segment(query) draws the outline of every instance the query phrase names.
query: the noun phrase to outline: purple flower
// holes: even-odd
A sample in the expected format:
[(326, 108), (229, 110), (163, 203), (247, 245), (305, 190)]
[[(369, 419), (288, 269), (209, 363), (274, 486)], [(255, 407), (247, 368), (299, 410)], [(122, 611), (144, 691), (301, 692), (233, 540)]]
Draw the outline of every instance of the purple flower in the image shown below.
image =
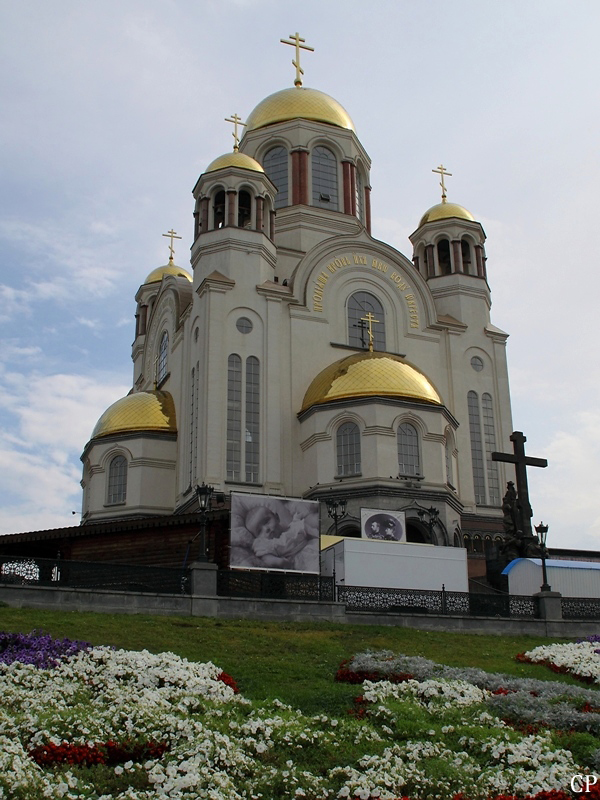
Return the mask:
[(55, 667), (61, 660), (74, 655), (81, 650), (89, 649), (91, 645), (85, 642), (66, 639), (53, 639), (51, 635), (38, 631), (33, 631), (28, 634), (4, 632), (0, 632), (0, 664), (10, 664), (15, 661), (27, 664), (31, 664), (43, 669)]

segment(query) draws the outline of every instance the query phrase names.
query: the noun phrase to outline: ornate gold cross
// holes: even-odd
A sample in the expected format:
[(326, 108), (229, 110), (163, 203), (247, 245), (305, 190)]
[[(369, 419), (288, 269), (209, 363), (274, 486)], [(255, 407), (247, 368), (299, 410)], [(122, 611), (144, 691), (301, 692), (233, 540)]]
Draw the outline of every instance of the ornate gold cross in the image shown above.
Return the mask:
[(246, 127), (246, 123), (242, 123), (241, 117), (239, 117), (236, 112), (231, 118), (225, 118), (225, 122), (229, 122), (234, 124), (234, 130), (232, 134), (234, 138), (234, 151), (238, 152), (240, 138), (238, 135), (238, 126)]
[(369, 351), (372, 352), (373, 350), (373, 342), (374, 336), (372, 328), (372, 324), (380, 321), (376, 319), (370, 310), (361, 320), (367, 323), (367, 331), (369, 338)]
[(293, 66), (296, 68), (296, 77), (294, 82), (297, 87), (302, 86), (302, 82), (301, 75), (304, 75), (304, 71), (300, 65), (300, 49), (314, 52), (314, 48), (305, 44), (305, 39), (301, 38), (297, 31), (295, 35), (291, 35), (289, 40), (280, 39), (280, 42), (288, 45), (295, 46), (296, 52), (296, 57), (292, 61)]
[(446, 187), (444, 181), (444, 175), (452, 176), (443, 165), (439, 165), (438, 169), (433, 169), (432, 172), (440, 174), (441, 178), (440, 185), (442, 189), (442, 203), (446, 203)]
[(170, 243), (169, 248), (170, 254), (169, 259), (169, 263), (173, 263), (174, 254), (173, 239), (182, 239), (182, 237), (177, 235), (175, 231), (172, 229), (167, 233), (162, 235), (166, 237), (170, 238)]

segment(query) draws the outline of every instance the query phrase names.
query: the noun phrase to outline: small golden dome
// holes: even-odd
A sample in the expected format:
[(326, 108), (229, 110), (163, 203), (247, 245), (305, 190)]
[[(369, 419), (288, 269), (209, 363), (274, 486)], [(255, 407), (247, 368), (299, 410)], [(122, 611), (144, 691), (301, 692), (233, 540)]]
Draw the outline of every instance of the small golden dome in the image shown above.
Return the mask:
[(398, 356), (386, 353), (366, 352), (349, 356), (326, 367), (312, 382), (305, 395), (302, 406), (302, 411), (316, 405), (339, 399), (378, 396), (397, 397), (441, 405), (442, 402), (438, 393), (424, 374)]
[(453, 203), (444, 202), (433, 206), (424, 214), (419, 223), (419, 227), (428, 222), (444, 219), (453, 218), (466, 219), (464, 220), (475, 221), (475, 219), (469, 211), (460, 205)]
[(336, 100), (324, 93), (314, 89), (297, 87), (282, 90), (271, 95), (258, 104), (247, 118), (246, 131), (262, 128), (272, 124), (299, 118), (330, 124), (344, 129), (355, 130), (352, 120), (346, 111)]
[(255, 159), (236, 150), (216, 158), (211, 162), (205, 171), (205, 173), (213, 172), (226, 167), (235, 167), (254, 171), (264, 173), (264, 169)]
[(102, 414), (95, 427), (92, 434), (92, 439), (120, 433), (147, 431), (155, 431), (173, 433), (177, 433), (175, 407), (171, 393), (154, 390), (132, 393), (120, 399), (114, 403)]
[(187, 278), (191, 283), (193, 280), (192, 276), (185, 270), (170, 262), (169, 264), (157, 268), (150, 273), (145, 280), (143, 284), (148, 284), (162, 281), (163, 276), (168, 275), (172, 275)]

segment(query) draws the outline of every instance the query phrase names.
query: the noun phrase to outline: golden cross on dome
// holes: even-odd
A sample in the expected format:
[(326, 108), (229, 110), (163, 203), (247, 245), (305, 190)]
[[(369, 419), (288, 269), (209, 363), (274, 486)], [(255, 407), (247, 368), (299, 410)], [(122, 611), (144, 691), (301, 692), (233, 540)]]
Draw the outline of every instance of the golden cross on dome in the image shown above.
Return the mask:
[(444, 175), (452, 176), (443, 165), (439, 165), (438, 169), (433, 169), (432, 172), (440, 174), (441, 178), (440, 185), (442, 189), (442, 203), (446, 203), (446, 189), (444, 181)]
[(376, 319), (370, 310), (361, 320), (367, 323), (367, 331), (369, 338), (369, 351), (373, 353), (373, 342), (374, 336), (372, 326), (373, 323), (380, 322)]
[(295, 60), (292, 60), (292, 64), (296, 69), (296, 77), (294, 82), (295, 86), (300, 87), (302, 86), (302, 82), (301, 75), (304, 75), (304, 71), (300, 65), (300, 49), (314, 52), (314, 48), (305, 44), (305, 39), (301, 38), (297, 31), (294, 35), (290, 35), (289, 40), (280, 39), (280, 42), (288, 45), (295, 46), (296, 52)]
[(170, 243), (169, 248), (170, 254), (169, 259), (169, 263), (173, 263), (174, 252), (173, 241), (175, 239), (182, 239), (182, 237), (177, 235), (175, 231), (172, 229), (167, 233), (162, 235), (166, 237), (170, 238)]
[(246, 123), (242, 123), (241, 117), (239, 117), (236, 112), (231, 118), (225, 118), (225, 122), (229, 122), (234, 124), (234, 130), (232, 134), (234, 138), (234, 151), (238, 152), (240, 138), (238, 135), (238, 126), (246, 127)]

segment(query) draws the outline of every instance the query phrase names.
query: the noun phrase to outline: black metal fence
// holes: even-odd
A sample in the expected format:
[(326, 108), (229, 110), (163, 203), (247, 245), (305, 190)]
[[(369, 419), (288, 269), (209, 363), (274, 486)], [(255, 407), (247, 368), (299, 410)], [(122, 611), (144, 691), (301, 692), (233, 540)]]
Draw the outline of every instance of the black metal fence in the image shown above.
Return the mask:
[[(279, 599), (341, 602), (350, 611), (512, 618), (540, 618), (538, 598), (497, 593), (480, 593), (342, 586), (335, 586), (332, 578), (298, 573), (232, 570), (220, 570), (217, 575), (217, 596), (264, 599)], [(0, 556), (0, 584), (48, 586), (168, 594), (191, 594), (190, 570), (97, 562), (85, 562), (17, 556)], [(563, 618), (575, 620), (600, 620), (600, 598), (580, 598), (562, 597), (561, 601)]]
[(315, 575), (285, 572), (279, 572), (223, 570), (218, 572), (217, 581), (217, 592), (218, 596), (276, 599), (308, 600), (317, 601), (334, 601), (334, 588), (333, 578)]
[(103, 562), (87, 562), (13, 556), (0, 557), (0, 584), (49, 586), (92, 589), (106, 589), (123, 591), (161, 593), (170, 594), (190, 594), (190, 582), (187, 570), (158, 567), (118, 564)]

